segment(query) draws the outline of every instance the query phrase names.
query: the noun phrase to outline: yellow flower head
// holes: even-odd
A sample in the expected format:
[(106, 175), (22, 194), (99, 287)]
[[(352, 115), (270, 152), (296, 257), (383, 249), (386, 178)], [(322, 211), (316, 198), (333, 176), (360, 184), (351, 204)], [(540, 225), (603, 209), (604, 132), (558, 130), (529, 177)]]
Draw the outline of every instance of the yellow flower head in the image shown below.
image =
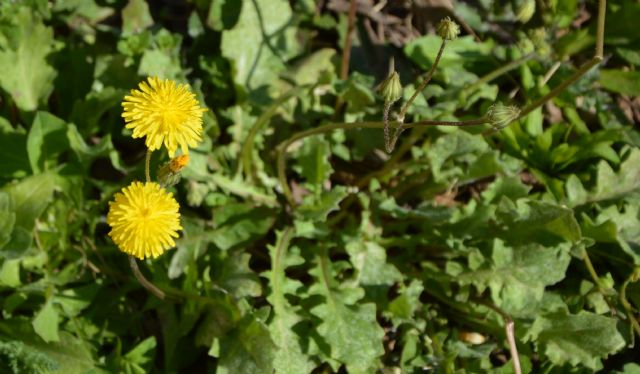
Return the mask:
[(140, 259), (148, 257), (156, 258), (169, 249), (175, 246), (174, 238), (179, 236), (177, 231), (182, 229), (180, 223), (179, 206), (173, 195), (162, 188), (159, 184), (152, 182), (143, 183), (134, 181), (130, 186), (123, 188), (122, 192), (116, 193), (115, 200), (109, 203), (109, 211), (107, 217), (107, 223), (113, 228), (108, 234), (117, 245), (121, 251)]
[(198, 101), (187, 84), (178, 84), (172, 80), (149, 77), (148, 83), (144, 81), (139, 84), (140, 90), (131, 89), (131, 95), (125, 96), (122, 105), (124, 109), (122, 116), (126, 122), (126, 128), (133, 129), (133, 138), (146, 137), (145, 143), (149, 150), (157, 150), (164, 144), (169, 152), (169, 156), (173, 157), (179, 145), (184, 154), (188, 154), (188, 147), (195, 147), (202, 139), (202, 113), (208, 109), (200, 107)]

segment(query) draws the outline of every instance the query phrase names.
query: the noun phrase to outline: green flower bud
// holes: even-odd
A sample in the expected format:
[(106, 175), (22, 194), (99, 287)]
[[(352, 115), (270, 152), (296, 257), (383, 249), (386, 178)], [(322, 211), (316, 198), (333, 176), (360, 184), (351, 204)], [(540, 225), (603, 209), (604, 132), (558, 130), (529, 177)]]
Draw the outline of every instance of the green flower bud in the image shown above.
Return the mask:
[(437, 32), (440, 37), (445, 40), (455, 40), (460, 33), (460, 28), (458, 24), (453, 21), (448, 17), (446, 17), (442, 20), (441, 20), (437, 27)]
[(529, 38), (533, 44), (539, 56), (548, 56), (551, 52), (551, 48), (547, 40), (547, 34), (545, 28), (537, 28), (529, 31), (528, 34)]
[(381, 94), (384, 99), (385, 103), (392, 103), (396, 101), (401, 98), (403, 89), (400, 80), (399, 76), (395, 70), (390, 73), (390, 75), (379, 85), (379, 90)]
[(488, 109), (487, 116), (492, 127), (496, 130), (500, 130), (506, 127), (514, 121), (520, 114), (520, 108), (513, 106), (507, 106), (500, 102), (493, 105)]
[(516, 10), (516, 16), (517, 20), (524, 24), (528, 22), (532, 17), (535, 13), (536, 7), (535, 0), (524, 0)]

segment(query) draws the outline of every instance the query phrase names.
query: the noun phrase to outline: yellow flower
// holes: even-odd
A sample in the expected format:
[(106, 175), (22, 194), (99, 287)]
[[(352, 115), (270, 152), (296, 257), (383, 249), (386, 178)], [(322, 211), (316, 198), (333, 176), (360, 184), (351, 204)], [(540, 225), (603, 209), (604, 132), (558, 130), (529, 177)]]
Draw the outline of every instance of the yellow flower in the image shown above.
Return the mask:
[(123, 188), (122, 192), (116, 193), (115, 200), (109, 203), (109, 211), (107, 217), (107, 223), (113, 228), (108, 234), (117, 245), (121, 251), (140, 259), (148, 257), (156, 258), (169, 249), (175, 246), (174, 238), (179, 236), (177, 231), (182, 229), (180, 223), (179, 206), (173, 195), (154, 182), (143, 183), (134, 181), (130, 186)]
[(133, 138), (146, 137), (145, 143), (150, 151), (159, 149), (164, 143), (169, 153), (169, 157), (173, 157), (179, 145), (184, 154), (188, 154), (188, 147), (195, 147), (202, 139), (202, 113), (208, 109), (200, 107), (198, 101), (187, 84), (180, 84), (168, 79), (163, 80), (156, 77), (148, 77), (148, 83), (143, 81), (139, 85), (140, 90), (131, 89), (131, 95), (125, 96), (122, 105), (124, 109), (122, 116), (126, 122), (126, 128), (133, 129)]

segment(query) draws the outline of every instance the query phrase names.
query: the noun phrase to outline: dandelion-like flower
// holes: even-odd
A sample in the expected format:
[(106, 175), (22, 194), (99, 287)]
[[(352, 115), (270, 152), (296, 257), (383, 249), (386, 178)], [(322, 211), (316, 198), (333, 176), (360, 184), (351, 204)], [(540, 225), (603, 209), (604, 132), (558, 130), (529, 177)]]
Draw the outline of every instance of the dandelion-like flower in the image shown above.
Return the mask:
[(113, 228), (108, 234), (117, 245), (121, 251), (140, 259), (148, 257), (156, 258), (169, 249), (175, 246), (174, 238), (178, 237), (177, 231), (182, 229), (180, 223), (179, 206), (173, 195), (162, 188), (159, 184), (152, 182), (143, 183), (134, 181), (130, 186), (123, 188), (122, 192), (116, 193), (115, 200), (109, 203), (109, 211), (107, 217), (107, 223)]
[(133, 129), (133, 138), (146, 137), (145, 143), (150, 151), (159, 149), (164, 144), (168, 150), (169, 156), (173, 157), (179, 145), (184, 154), (188, 154), (188, 147), (195, 147), (202, 138), (202, 113), (208, 109), (200, 107), (198, 101), (187, 84), (178, 84), (172, 80), (149, 77), (148, 83), (144, 81), (139, 84), (139, 90), (135, 89), (131, 90), (131, 95), (126, 95), (122, 104), (124, 111), (122, 115), (126, 122), (126, 128)]

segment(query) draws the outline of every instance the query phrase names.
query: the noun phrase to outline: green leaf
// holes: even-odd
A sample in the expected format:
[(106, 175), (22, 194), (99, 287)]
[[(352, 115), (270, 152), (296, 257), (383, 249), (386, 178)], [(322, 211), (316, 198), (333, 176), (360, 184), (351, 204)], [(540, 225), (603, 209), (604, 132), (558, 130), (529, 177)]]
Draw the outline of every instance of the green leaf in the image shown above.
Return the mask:
[(367, 373), (378, 367), (378, 357), (384, 353), (382, 342), (384, 332), (376, 320), (376, 305), (372, 303), (356, 303), (363, 295), (362, 289), (346, 288), (339, 288), (333, 275), (331, 263), (325, 254), (318, 256), (318, 265), (310, 272), (318, 280), (309, 292), (323, 295), (326, 301), (310, 311), (322, 321), (317, 328), (318, 332), (331, 348), (330, 357), (345, 364), (349, 373)]
[(35, 221), (42, 213), (49, 203), (53, 195), (54, 187), (54, 175), (48, 173), (32, 176), (24, 179), (20, 182), (7, 186), (2, 189), (11, 196), (12, 208), (16, 215), (15, 226), (19, 226), (29, 231), (34, 227)]
[(222, 250), (226, 251), (233, 247), (250, 242), (264, 235), (274, 223), (275, 218), (272, 213), (272, 210), (264, 207), (255, 208), (248, 204), (227, 205), (220, 212), (225, 211), (217, 216), (218, 226), (215, 230), (208, 231), (206, 235), (212, 243)]
[(242, 2), (242, 8), (237, 22), (233, 28), (223, 32), (220, 49), (223, 56), (231, 61), (232, 66), (233, 78), (237, 90), (241, 95), (271, 83), (277, 78), (278, 73), (284, 69), (283, 62), (297, 50), (293, 36), (295, 29), (289, 26), (292, 14), (289, 2), (285, 0), (257, 0)]
[(9, 242), (14, 225), (16, 220), (16, 216), (15, 212), (11, 208), (10, 194), (0, 191), (0, 248), (2, 248), (5, 244)]
[(44, 102), (51, 93), (56, 72), (47, 62), (47, 58), (54, 50), (54, 43), (53, 30), (43, 24), (39, 16), (24, 6), (14, 5), (12, 15), (7, 19), (0, 20), (3, 25), (0, 29), (0, 73), (0, 86), (10, 94), (19, 108), (26, 111), (32, 111), (38, 108), (39, 104)]
[(274, 368), (277, 373), (288, 374), (307, 373), (312, 371), (315, 365), (303, 351), (302, 339), (295, 331), (294, 326), (300, 323), (302, 319), (295, 311), (285, 297), (285, 293), (295, 294), (297, 288), (303, 285), (299, 282), (288, 278), (285, 273), (287, 267), (301, 264), (304, 261), (295, 250), (289, 247), (293, 232), (290, 227), (283, 232), (278, 232), (276, 244), (268, 246), (272, 269), (264, 274), (268, 277), (272, 289), (267, 299), (273, 307), (273, 317), (269, 324), (270, 331), (277, 348), (274, 360)]
[(215, 271), (212, 276), (217, 284), (230, 292), (235, 298), (252, 297), (259, 297), (262, 293), (262, 288), (258, 277), (249, 266), (251, 255), (240, 251), (229, 252), (225, 257), (221, 264), (219, 269)]
[(632, 96), (640, 96), (640, 72), (636, 71), (612, 70), (600, 70), (600, 83), (604, 88), (617, 93)]
[(240, 322), (237, 328), (232, 331), (220, 340), (220, 353), (217, 372), (221, 374), (250, 373), (261, 374), (273, 374), (273, 361), (276, 347), (271, 338), (268, 328), (259, 320), (252, 315), (247, 315)]
[(155, 336), (151, 336), (142, 341), (127, 353), (123, 356), (124, 368), (125, 373), (130, 374), (134, 373), (138, 374), (149, 373), (155, 354), (155, 349), (157, 344)]
[(321, 193), (320, 196), (314, 195), (307, 195), (301, 205), (296, 209), (295, 213), (298, 218), (308, 221), (325, 221), (329, 213), (339, 209), (339, 204), (349, 194), (349, 190), (343, 186), (336, 186), (329, 191)]
[[(15, 131), (7, 132), (0, 130), (0, 160), (4, 160), (0, 164), (0, 175), (4, 178), (22, 177), (30, 170), (30, 166), (28, 156), (26, 150), (26, 145), (27, 137), (24, 133), (19, 133)], [(4, 121), (3, 120), (0, 116), (0, 121)]]
[(122, 32), (125, 36), (142, 32), (147, 28), (153, 25), (153, 20), (149, 11), (149, 7), (145, 0), (129, 0), (128, 4), (122, 9)]
[(464, 273), (456, 277), (463, 284), (475, 284), (481, 292), (489, 286), (493, 301), (508, 313), (521, 317), (532, 317), (536, 315), (538, 305), (542, 300), (546, 286), (552, 285), (564, 279), (570, 260), (570, 246), (545, 247), (534, 243), (513, 247), (508, 246), (496, 238), (492, 251), (492, 263), (477, 270)]
[(56, 158), (61, 152), (69, 148), (69, 143), (67, 137), (67, 124), (62, 120), (46, 112), (38, 111), (35, 117), (27, 139), (27, 150), (31, 167), (34, 173), (37, 174), (47, 169), (44, 161), (49, 160), (54, 161), (57, 166)]
[(46, 343), (37, 335), (33, 332), (33, 328), (28, 321), (19, 319), (6, 319), (0, 322), (0, 333), (3, 337), (15, 340), (24, 343), (24, 345), (37, 351), (45, 355), (56, 363), (59, 372), (70, 373), (86, 373), (92, 370), (98, 373), (102, 372), (98, 368), (97, 362), (94, 361), (91, 353), (83, 342), (70, 334), (62, 331), (59, 332), (59, 342), (54, 342)]
[(58, 333), (59, 317), (58, 312), (51, 301), (47, 301), (42, 308), (36, 315), (32, 322), (33, 327), (36, 333), (47, 343), (60, 341)]
[(607, 162), (602, 159), (597, 165), (596, 183), (593, 189), (587, 190), (579, 179), (575, 175), (569, 178), (565, 187), (569, 204), (573, 207), (589, 203), (619, 198), (638, 190), (640, 187), (640, 149), (630, 147), (627, 158), (620, 164), (619, 171), (615, 172)]
[(297, 154), (296, 158), (297, 162), (294, 169), (302, 175), (310, 186), (312, 188), (317, 191), (321, 191), (324, 186), (324, 182), (328, 180), (333, 170), (329, 160), (331, 153), (329, 143), (321, 136), (313, 136), (304, 140), (304, 144)]
[(560, 312), (538, 316), (524, 338), (534, 342), (539, 352), (543, 352), (555, 365), (562, 365), (568, 363), (575, 365), (581, 364), (592, 370), (597, 370), (602, 367), (600, 359), (605, 358), (625, 347), (625, 342), (616, 327), (616, 319), (584, 311), (574, 314), (568, 314)]
[(360, 285), (365, 286), (389, 286), (402, 279), (402, 275), (395, 266), (387, 263), (387, 256), (385, 248), (374, 242), (366, 240), (362, 238), (347, 243), (346, 250), (349, 255), (350, 260), (357, 272), (356, 276), (354, 280)]

